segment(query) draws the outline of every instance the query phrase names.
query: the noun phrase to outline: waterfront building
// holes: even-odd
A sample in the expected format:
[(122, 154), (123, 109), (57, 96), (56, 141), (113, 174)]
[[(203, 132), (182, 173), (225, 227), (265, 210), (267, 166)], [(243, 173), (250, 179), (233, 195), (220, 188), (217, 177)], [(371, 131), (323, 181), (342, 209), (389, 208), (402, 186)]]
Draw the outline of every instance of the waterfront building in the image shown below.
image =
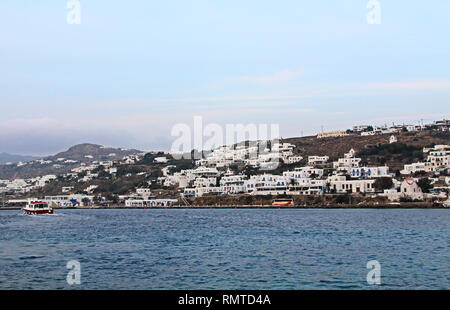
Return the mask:
[(176, 199), (129, 199), (125, 200), (125, 206), (128, 207), (170, 207), (177, 203), (179, 201)]
[(374, 186), (375, 180), (371, 179), (365, 180), (347, 180), (345, 176), (334, 175), (328, 178), (327, 182), (330, 186), (330, 190), (339, 193), (375, 193), (375, 188)]

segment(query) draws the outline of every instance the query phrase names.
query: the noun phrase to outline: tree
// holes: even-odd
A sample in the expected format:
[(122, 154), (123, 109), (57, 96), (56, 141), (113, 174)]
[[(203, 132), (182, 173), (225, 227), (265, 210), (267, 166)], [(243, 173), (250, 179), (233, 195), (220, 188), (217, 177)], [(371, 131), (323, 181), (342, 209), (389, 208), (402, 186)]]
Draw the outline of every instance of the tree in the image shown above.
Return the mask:
[(106, 196), (106, 200), (111, 201), (115, 204), (117, 204), (119, 201), (119, 197), (117, 195), (110, 193), (109, 192)]
[(311, 179), (315, 179), (319, 177), (319, 175), (315, 173), (312, 173), (310, 176)]
[(331, 184), (332, 183), (328, 182), (326, 184), (326, 192), (328, 192), (329, 193), (331, 189)]
[(431, 188), (432, 188), (431, 184), (431, 180), (428, 178), (421, 178), (418, 182), (417, 184), (421, 189), (423, 193), (428, 193)]
[(375, 180), (374, 185), (375, 189), (380, 192), (384, 191), (386, 189), (391, 189), (393, 186), (393, 182), (391, 178), (389, 177), (380, 177)]
[(91, 203), (90, 199), (85, 197), (85, 198), (82, 199), (82, 202), (84, 206), (89, 206)]

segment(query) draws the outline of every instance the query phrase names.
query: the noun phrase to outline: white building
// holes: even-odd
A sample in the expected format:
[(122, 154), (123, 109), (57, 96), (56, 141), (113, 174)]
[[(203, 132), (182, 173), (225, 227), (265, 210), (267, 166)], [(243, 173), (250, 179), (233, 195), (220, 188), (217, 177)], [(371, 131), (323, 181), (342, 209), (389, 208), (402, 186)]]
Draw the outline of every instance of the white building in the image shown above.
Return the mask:
[(168, 161), (169, 160), (165, 157), (156, 157), (155, 159), (154, 157), (154, 162), (157, 163), (167, 163)]
[(323, 169), (311, 167), (312, 166), (308, 166), (304, 167), (299, 167), (294, 169), (294, 171), (287, 171), (283, 172), (283, 176), (287, 177), (291, 179), (309, 178), (313, 176), (317, 179), (317, 178), (321, 178), (323, 175)]
[(391, 144), (396, 143), (398, 142), (397, 138), (393, 135), (392, 135), (389, 140), (390, 145)]
[(308, 195), (321, 194), (326, 188), (326, 180), (321, 180), (306, 178), (301, 178), (297, 179), (294, 179), (294, 183), (289, 185), (289, 194), (300, 195)]
[(450, 168), (450, 146), (448, 145), (435, 145), (435, 147), (429, 151), (426, 163), (425, 164), (425, 171), (428, 172), (436, 172), (441, 170), (444, 169)]
[(216, 186), (217, 180), (217, 178), (215, 177), (199, 177), (195, 179), (194, 183), (194, 187), (205, 187)]
[(350, 175), (351, 176), (357, 178), (371, 178), (384, 177), (388, 177), (392, 176), (391, 174), (388, 166), (382, 166), (378, 167), (359, 167), (351, 168)]
[(350, 173), (351, 169), (354, 168), (358, 168), (361, 161), (361, 158), (356, 158), (354, 149), (352, 149), (347, 153), (345, 153), (343, 158), (339, 158), (338, 161), (333, 162), (333, 168), (339, 171), (344, 171), (348, 173)]
[(361, 132), (366, 131), (372, 126), (368, 125), (357, 125), (353, 126), (352, 130), (356, 132)]
[(91, 205), (93, 202), (93, 196), (84, 195), (80, 194), (72, 194), (68, 195), (48, 196), (47, 196), (43, 199), (49, 203), (49, 205), (55, 205), (61, 207), (85, 206)]
[(221, 193), (220, 187), (210, 186), (208, 187), (186, 188), (184, 190), (184, 195), (187, 197), (193, 197), (198, 198), (196, 197), (201, 197), (207, 194), (217, 194)]
[(74, 188), (70, 186), (68, 187), (62, 187), (61, 192), (64, 193), (70, 192), (70, 191)]
[(247, 192), (253, 195), (274, 195), (287, 194), (290, 183), (291, 182), (289, 178), (284, 176), (268, 174), (259, 175), (251, 176), (250, 179), (245, 181), (245, 187)]
[(327, 181), (330, 185), (330, 190), (334, 191), (337, 193), (375, 193), (375, 188), (374, 186), (375, 180), (369, 179), (371, 180), (347, 180), (345, 176), (340, 176), (336, 175), (328, 178)]
[(415, 173), (421, 171), (425, 171), (425, 163), (418, 162), (416, 163), (408, 164), (404, 165), (404, 169), (399, 172), (402, 174), (407, 175)]
[(287, 163), (290, 164), (292, 164), (297, 163), (302, 161), (303, 157), (301, 156), (289, 156), (287, 159)]
[(129, 199), (125, 200), (125, 206), (128, 207), (170, 207), (177, 203), (179, 201), (176, 199)]
[(244, 193), (246, 190), (245, 184), (247, 177), (244, 175), (229, 175), (221, 178), (220, 183), (220, 192), (224, 194), (235, 194)]
[(379, 131), (374, 130), (372, 131), (361, 132), (361, 136), (374, 136), (382, 133)]
[(308, 164), (311, 165), (322, 165), (327, 163), (329, 159), (329, 156), (308, 156)]
[(151, 196), (152, 194), (151, 195), (151, 190), (148, 188), (137, 188), (136, 190), (136, 194), (141, 197), (143, 198), (147, 198)]

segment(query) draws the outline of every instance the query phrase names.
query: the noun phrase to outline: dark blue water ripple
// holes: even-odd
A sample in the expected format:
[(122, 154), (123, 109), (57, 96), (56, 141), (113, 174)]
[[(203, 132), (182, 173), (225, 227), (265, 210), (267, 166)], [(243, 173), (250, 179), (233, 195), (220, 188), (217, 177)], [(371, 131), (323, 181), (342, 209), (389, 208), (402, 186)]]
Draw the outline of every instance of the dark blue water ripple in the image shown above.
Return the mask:
[[(450, 210), (151, 210), (142, 210), (58, 210), (55, 215), (37, 216), (24, 216), (18, 211), (0, 211), (0, 289), (266, 289), (450, 289)], [(367, 285), (367, 261), (377, 259), (382, 267), (382, 285), (375, 287)], [(69, 286), (66, 281), (68, 260), (78, 260), (81, 264), (81, 286)]]

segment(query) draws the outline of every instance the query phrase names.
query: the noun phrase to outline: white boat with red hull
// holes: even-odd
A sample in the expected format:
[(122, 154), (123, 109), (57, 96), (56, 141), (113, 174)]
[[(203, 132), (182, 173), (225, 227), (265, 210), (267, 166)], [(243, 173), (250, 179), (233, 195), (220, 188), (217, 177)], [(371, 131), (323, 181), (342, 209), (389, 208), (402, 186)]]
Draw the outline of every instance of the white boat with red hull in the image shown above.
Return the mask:
[(25, 214), (31, 215), (48, 214), (52, 214), (54, 213), (53, 208), (50, 207), (47, 202), (41, 201), (29, 201), (25, 207), (23, 209)]

